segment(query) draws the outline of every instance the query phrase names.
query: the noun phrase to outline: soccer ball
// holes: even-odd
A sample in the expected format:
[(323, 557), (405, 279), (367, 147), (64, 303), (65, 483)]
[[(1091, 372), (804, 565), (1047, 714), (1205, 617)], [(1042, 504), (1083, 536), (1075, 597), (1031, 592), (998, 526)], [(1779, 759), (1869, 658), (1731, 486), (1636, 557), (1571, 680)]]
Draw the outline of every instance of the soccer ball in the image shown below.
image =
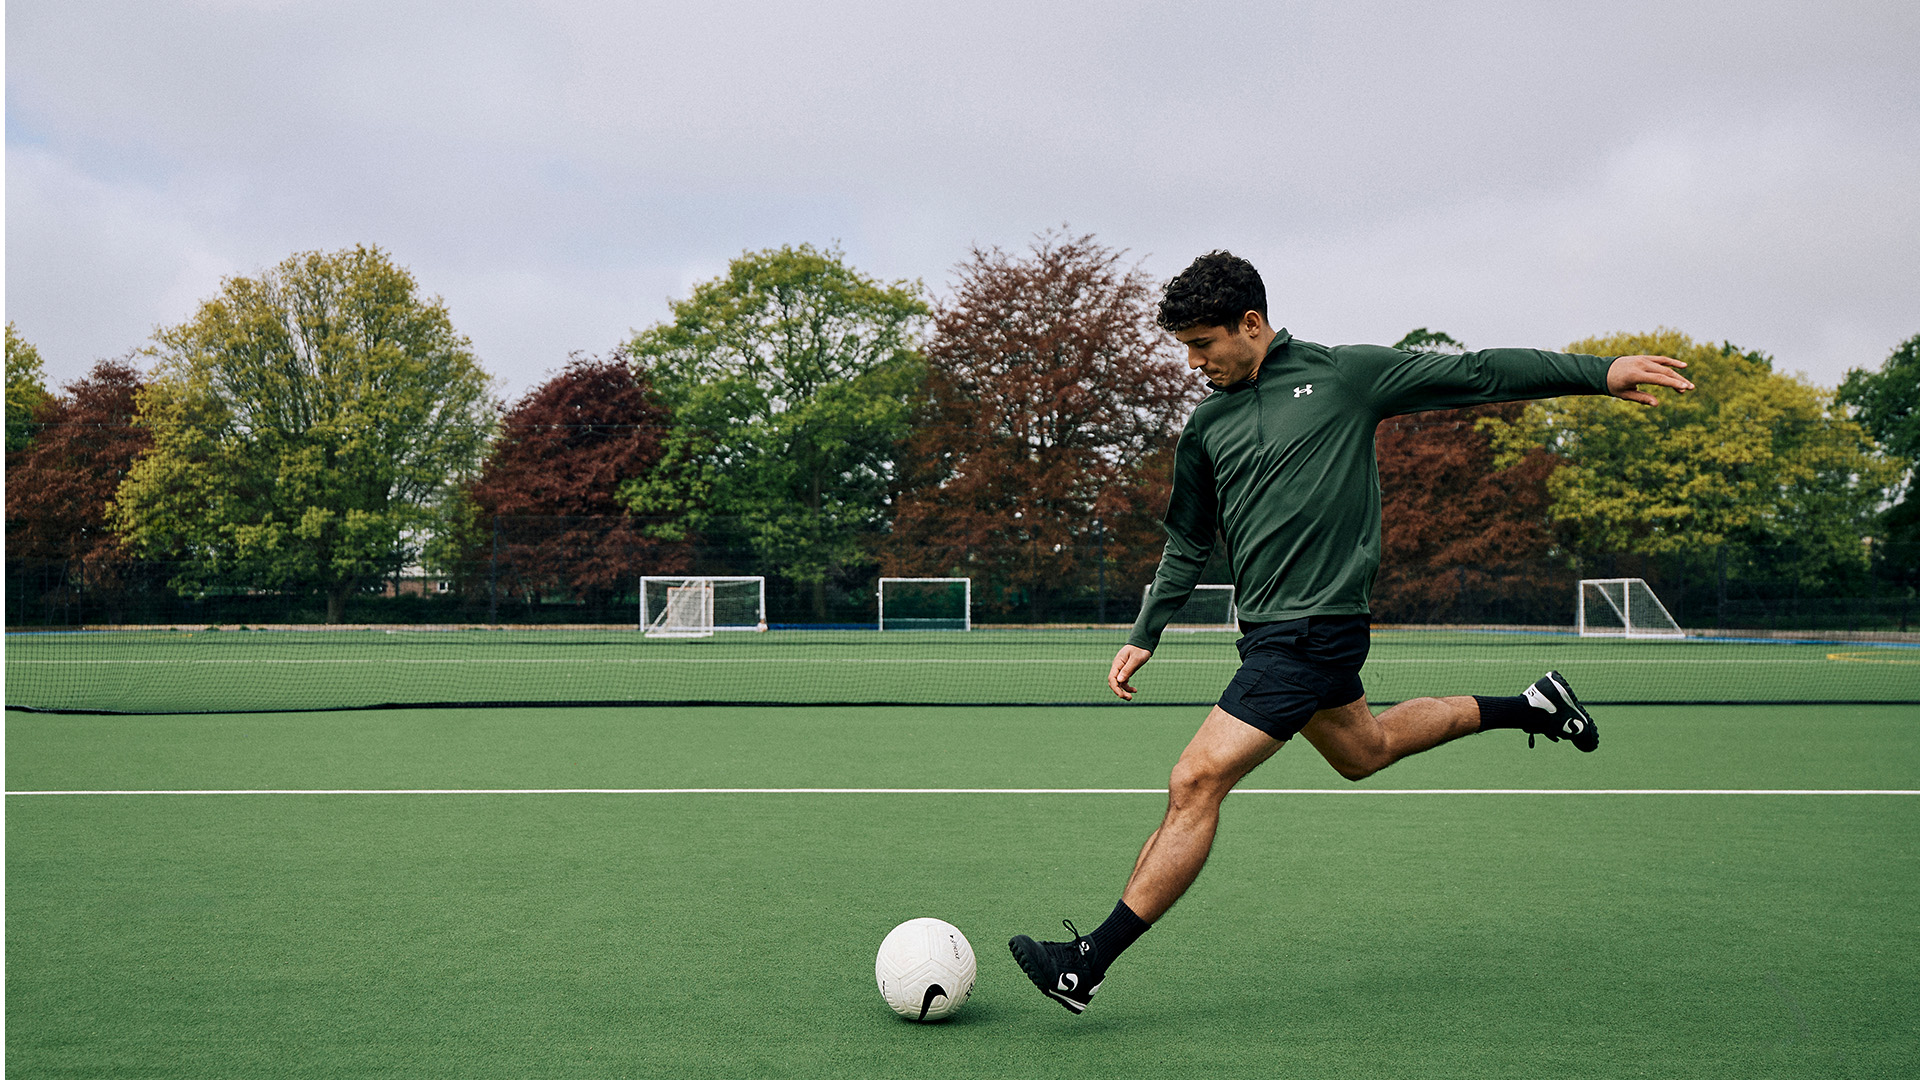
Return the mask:
[(975, 955), (966, 937), (954, 926), (936, 918), (917, 918), (896, 926), (881, 943), (876, 960), (876, 979), (883, 999), (898, 1015), (917, 1022), (941, 1020), (956, 1014), (970, 997), (976, 977)]

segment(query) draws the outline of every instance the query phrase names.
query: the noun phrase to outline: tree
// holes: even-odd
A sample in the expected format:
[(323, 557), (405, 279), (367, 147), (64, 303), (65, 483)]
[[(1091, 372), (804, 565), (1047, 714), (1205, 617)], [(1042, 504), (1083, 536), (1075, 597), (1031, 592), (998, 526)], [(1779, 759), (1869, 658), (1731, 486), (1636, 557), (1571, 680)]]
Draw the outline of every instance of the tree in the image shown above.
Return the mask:
[(141, 385), (140, 373), (127, 361), (100, 361), (87, 376), (66, 386), (64, 394), (41, 401), (32, 418), (39, 433), (26, 449), (7, 458), (6, 523), (8, 573), (18, 587), (31, 577), (44, 584), (30, 587), (46, 601), (69, 607), (68, 622), (82, 621), (73, 607), (88, 602), (111, 605), (123, 589), (132, 554), (106, 524), (108, 502), (149, 442), (148, 432), (134, 425), (136, 395)]
[(696, 287), (690, 298), (672, 304), (673, 320), (635, 335), (629, 349), (670, 408), (674, 419), (659, 469), (626, 485), (622, 496), (636, 513), (669, 519), (662, 537), (745, 542), (766, 569), (810, 590), (814, 617), (825, 620), (827, 580), (869, 561), (872, 539), (882, 524), (895, 470), (894, 451), (908, 424), (911, 394), (922, 376), (915, 343), (927, 310), (916, 283), (883, 284), (847, 267), (840, 252), (799, 245), (744, 254), (731, 262), (726, 275)]
[(1920, 502), (1913, 495), (1913, 477), (1920, 468), (1920, 333), (1897, 346), (1877, 371), (1849, 370), (1835, 397), (1900, 466), (1903, 476), (1888, 493), (1893, 504), (1882, 518), (1889, 539), (1909, 543), (1920, 542)]
[(936, 312), (928, 352), (928, 376), (917, 423), (904, 455), (909, 462), (884, 560), (891, 573), (975, 576), (975, 604), (1006, 609), (1021, 603), (1038, 619), (1051, 599), (1106, 574), (1117, 588), (1136, 590), (1150, 578), (1164, 540), (1157, 521), (1170, 492), (1172, 452), (1181, 425), (1202, 391), (1163, 331), (1154, 324), (1156, 283), (1091, 237), (1049, 233), (1020, 255), (976, 248), (958, 268), (955, 292)]
[(488, 458), (465, 494), (471, 505), (463, 563), (469, 568), (483, 563), (521, 595), (563, 595), (592, 605), (629, 586), (643, 573), (679, 570), (686, 559), (683, 549), (642, 534), (617, 494), (621, 483), (646, 475), (660, 460), (670, 417), (645, 379), (620, 355), (605, 359), (575, 356), (558, 375), (530, 391), (504, 414)]
[(1423, 326), (1410, 332), (1394, 344), (1393, 348), (1414, 352), (1460, 353), (1466, 351), (1463, 343), (1443, 332), (1431, 331)]
[(1568, 397), (1529, 405), (1518, 421), (1496, 429), (1496, 441), (1510, 457), (1536, 447), (1548, 449), (1565, 462), (1548, 480), (1554, 518), (1576, 551), (1585, 554), (1635, 553), (1657, 555), (1728, 543), (1789, 553), (1779, 570), (1811, 582), (1864, 565), (1867, 522), (1893, 472), (1861, 428), (1836, 408), (1831, 393), (1775, 369), (1764, 353), (1694, 342), (1676, 330), (1645, 335), (1622, 334), (1576, 342), (1568, 350), (1603, 355), (1660, 354), (1688, 361), (1687, 375), (1700, 389), (1683, 396), (1657, 390), (1663, 404), (1649, 409), (1602, 396)]
[(6, 412), (5, 454), (12, 455), (25, 448), (34, 435), (34, 411), (51, 397), (44, 384), (43, 362), (36, 348), (18, 334), (13, 323), (9, 321), (5, 324)]
[[(1537, 446), (1499, 462), (1491, 426), (1519, 420), (1525, 405), (1516, 402), (1390, 417), (1377, 428), (1376, 447), (1382, 496), (1382, 561), (1373, 596), (1375, 617), (1395, 622), (1540, 621), (1537, 611), (1567, 591), (1547, 563), (1555, 544), (1546, 483), (1559, 461)], [(1395, 347), (1412, 351), (1464, 351), (1464, 345), (1447, 334), (1421, 328), (1406, 335)]]
[(337, 252), (299, 254), (255, 278), (234, 277), (186, 323), (156, 332), (154, 381), (140, 394), (140, 422), (152, 432), (153, 447), (119, 489), (111, 518), (139, 551), (183, 560), (173, 584), (185, 594), (224, 579), (258, 587), (321, 590), (328, 622), (340, 622), (349, 595), (416, 556), (419, 537), (433, 528), (450, 478), (472, 471), (491, 431), (490, 383), (438, 298), (421, 299), (413, 277), (379, 249), (363, 246)]

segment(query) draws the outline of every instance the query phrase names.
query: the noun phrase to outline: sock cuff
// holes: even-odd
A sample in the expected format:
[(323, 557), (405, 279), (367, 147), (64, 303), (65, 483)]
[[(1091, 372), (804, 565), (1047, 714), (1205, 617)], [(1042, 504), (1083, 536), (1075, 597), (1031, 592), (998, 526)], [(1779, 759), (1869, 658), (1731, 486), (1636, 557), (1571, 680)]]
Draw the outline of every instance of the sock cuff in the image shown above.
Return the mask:
[(1152, 924), (1147, 922), (1138, 915), (1123, 900), (1116, 903), (1115, 909), (1108, 917), (1109, 921), (1118, 920), (1134, 934), (1136, 938), (1150, 928)]
[(1530, 718), (1531, 713), (1536, 712), (1524, 696), (1490, 697), (1475, 695), (1480, 711), (1480, 731), (1505, 728), (1522, 729)]
[(1086, 937), (1094, 946), (1094, 950), (1102, 969), (1146, 932), (1152, 926), (1130, 909), (1124, 902), (1120, 900), (1106, 920)]

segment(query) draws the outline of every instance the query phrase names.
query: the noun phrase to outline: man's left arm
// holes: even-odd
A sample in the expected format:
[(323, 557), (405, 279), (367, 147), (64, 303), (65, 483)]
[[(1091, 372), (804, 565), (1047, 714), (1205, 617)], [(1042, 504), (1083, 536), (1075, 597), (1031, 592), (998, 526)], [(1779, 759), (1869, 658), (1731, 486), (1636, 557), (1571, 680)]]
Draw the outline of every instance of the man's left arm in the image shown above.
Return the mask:
[(1694, 385), (1677, 372), (1686, 364), (1673, 358), (1649, 356), (1606, 357), (1525, 349), (1491, 349), (1460, 353), (1412, 353), (1378, 346), (1355, 346), (1338, 349), (1341, 366), (1362, 380), (1382, 417), (1422, 411), (1576, 394), (1609, 394), (1646, 405), (1658, 404), (1655, 397), (1639, 388), (1649, 385), (1666, 386), (1685, 393)]

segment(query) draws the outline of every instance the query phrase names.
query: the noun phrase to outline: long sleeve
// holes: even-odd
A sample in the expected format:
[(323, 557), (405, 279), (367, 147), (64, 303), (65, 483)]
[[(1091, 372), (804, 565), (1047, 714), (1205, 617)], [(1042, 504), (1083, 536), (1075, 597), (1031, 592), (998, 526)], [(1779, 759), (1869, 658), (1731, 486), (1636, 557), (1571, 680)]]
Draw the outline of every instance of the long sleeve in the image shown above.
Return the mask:
[(1165, 520), (1167, 541), (1156, 577), (1128, 640), (1131, 645), (1152, 650), (1170, 618), (1185, 604), (1216, 544), (1223, 548), (1235, 588), (1234, 602), (1240, 619), (1258, 623), (1367, 613), (1381, 552), (1381, 502), (1375, 455), (1375, 431), (1382, 417), (1413, 412), (1559, 395), (1605, 393), (1610, 358), (1522, 349), (1496, 349), (1460, 354), (1410, 352), (1378, 346), (1328, 346), (1302, 341), (1281, 330), (1255, 376), (1219, 390), (1197, 405), (1177, 444), (1173, 493)]
[(1380, 417), (1423, 411), (1570, 394), (1606, 394), (1606, 375), (1613, 358), (1525, 349), (1491, 349), (1462, 353), (1412, 353), (1380, 346), (1344, 346), (1332, 350), (1337, 365), (1353, 373), (1355, 384), (1367, 387)]
[(1156, 648), (1164, 626), (1188, 599), (1212, 551), (1215, 540), (1218, 513), (1217, 496), (1212, 469), (1191, 422), (1177, 443), (1172, 491), (1163, 525), (1167, 538), (1158, 570), (1127, 642), (1150, 651)]

